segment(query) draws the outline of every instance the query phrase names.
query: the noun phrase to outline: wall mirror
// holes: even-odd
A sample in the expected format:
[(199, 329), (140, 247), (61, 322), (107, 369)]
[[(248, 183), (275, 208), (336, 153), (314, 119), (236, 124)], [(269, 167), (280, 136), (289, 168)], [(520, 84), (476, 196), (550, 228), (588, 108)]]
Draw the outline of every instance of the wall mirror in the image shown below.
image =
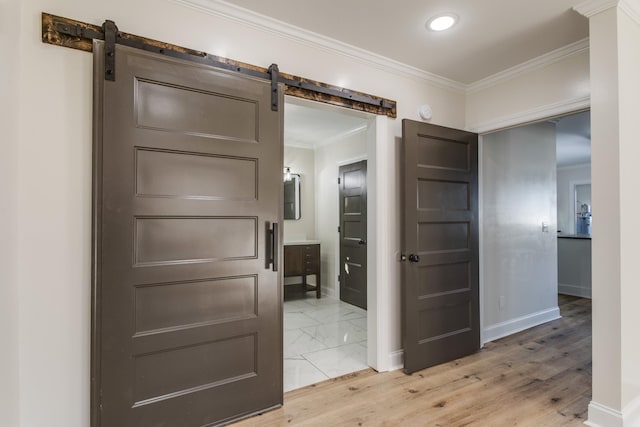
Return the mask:
[(574, 196), (575, 194), (575, 213), (576, 219), (575, 226), (576, 234), (591, 236), (592, 219), (591, 206), (591, 183), (575, 184)]
[(284, 220), (298, 220), (301, 218), (300, 185), (300, 174), (288, 174), (284, 182)]
[(591, 180), (584, 180), (582, 181), (571, 181), (569, 184), (569, 223), (572, 233), (591, 236)]

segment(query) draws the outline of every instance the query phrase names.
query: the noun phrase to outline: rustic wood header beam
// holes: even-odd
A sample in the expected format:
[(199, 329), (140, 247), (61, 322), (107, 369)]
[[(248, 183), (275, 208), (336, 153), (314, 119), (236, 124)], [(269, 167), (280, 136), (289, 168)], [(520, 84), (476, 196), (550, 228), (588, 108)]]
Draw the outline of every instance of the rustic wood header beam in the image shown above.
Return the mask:
[[(278, 81), (285, 84), (285, 94), (296, 97), (325, 103), (393, 118), (397, 117), (396, 102), (391, 100), (356, 91), (350, 90), (327, 84), (280, 72), (278, 77)], [(157, 53), (227, 69), (267, 79), (271, 78), (270, 70), (268, 69), (195, 50), (123, 32), (117, 31), (116, 43)], [(42, 41), (46, 43), (91, 52), (93, 48), (92, 43), (94, 39), (105, 40), (105, 34), (103, 27), (45, 13), (42, 13)]]

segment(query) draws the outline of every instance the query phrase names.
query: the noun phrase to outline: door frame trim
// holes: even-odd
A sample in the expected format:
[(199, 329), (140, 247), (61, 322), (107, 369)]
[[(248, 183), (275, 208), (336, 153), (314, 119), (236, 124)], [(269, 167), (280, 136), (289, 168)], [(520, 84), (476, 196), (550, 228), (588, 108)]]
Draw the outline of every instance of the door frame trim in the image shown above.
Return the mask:
[(491, 133), (555, 118), (591, 110), (590, 95), (557, 103), (549, 104), (519, 113), (515, 113), (505, 118), (489, 122), (469, 128), (478, 133), (478, 197), (479, 269), (479, 311), (480, 345), (483, 349), (486, 342), (484, 315), (486, 303), (484, 295), (485, 291), (484, 269), (484, 253), (483, 249), (484, 239), (484, 166), (483, 160), (484, 136)]
[[(102, 339), (101, 320), (101, 296), (100, 292), (101, 286), (100, 280), (101, 276), (101, 233), (97, 230), (102, 221), (102, 168), (103, 122), (101, 118), (103, 114), (102, 100), (103, 96), (103, 78), (101, 73), (93, 72), (93, 111), (92, 118), (93, 122), (92, 137), (92, 181), (91, 246), (91, 333), (90, 340), (91, 344), (90, 357), (90, 409), (89, 414), (91, 426), (100, 426), (100, 411), (101, 401), (100, 397), (101, 383), (101, 345)], [(93, 55), (94, 69), (99, 70), (104, 68), (104, 55)], [(99, 41), (94, 41), (94, 49), (103, 49)]]
[[(361, 160), (367, 160), (367, 236), (368, 240), (367, 267), (367, 365), (379, 372), (397, 369), (398, 352), (390, 347), (391, 319), (390, 301), (391, 285), (397, 281), (391, 275), (395, 265), (391, 244), (395, 244), (393, 239), (395, 227), (392, 223), (393, 218), (389, 218), (390, 211), (395, 217), (395, 212), (387, 203), (393, 195), (389, 189), (395, 178), (390, 172), (395, 146), (389, 143), (391, 121), (389, 117), (362, 111), (349, 111), (345, 114), (357, 115), (369, 121), (366, 130), (366, 154), (345, 160), (346, 164)], [(338, 107), (311, 100), (297, 101), (319, 109), (339, 111)], [(336, 282), (335, 277), (327, 279)]]
[[(369, 247), (367, 258), (368, 265), (367, 296), (367, 305), (372, 314), (367, 316), (368, 351), (368, 365), (381, 372), (395, 369), (394, 361), (397, 357), (390, 347), (391, 320), (390, 297), (391, 285), (394, 281), (391, 273), (395, 263), (391, 245), (395, 230), (393, 222), (396, 216), (389, 203), (393, 194), (390, 190), (390, 182), (395, 182), (392, 177), (382, 175), (392, 170), (391, 159), (395, 159), (394, 154), (395, 146), (389, 143), (390, 121), (387, 116), (375, 116), (372, 128), (374, 133), (368, 135), (367, 183), (368, 189), (367, 195), (368, 223), (367, 228)], [(372, 264), (369, 260), (375, 260)]]

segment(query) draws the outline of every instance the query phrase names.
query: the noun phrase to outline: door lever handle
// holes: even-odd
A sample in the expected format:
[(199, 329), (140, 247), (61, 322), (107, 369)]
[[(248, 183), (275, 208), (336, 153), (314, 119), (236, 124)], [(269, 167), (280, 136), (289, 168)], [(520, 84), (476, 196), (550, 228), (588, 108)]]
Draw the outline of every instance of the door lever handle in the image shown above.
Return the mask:
[(416, 263), (420, 262), (420, 256), (416, 254), (410, 254), (408, 258), (409, 260), (409, 262)]
[(366, 240), (360, 239), (358, 243), (360, 245), (366, 245), (367, 241), (366, 243)]

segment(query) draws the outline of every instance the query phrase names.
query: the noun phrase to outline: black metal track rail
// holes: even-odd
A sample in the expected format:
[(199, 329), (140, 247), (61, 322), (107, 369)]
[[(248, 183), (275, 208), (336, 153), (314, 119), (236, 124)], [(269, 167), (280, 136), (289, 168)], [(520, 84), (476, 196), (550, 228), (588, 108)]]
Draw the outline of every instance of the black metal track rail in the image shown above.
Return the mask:
[(119, 31), (115, 23), (109, 20), (105, 21), (102, 27), (44, 13), (42, 15), (43, 42), (88, 51), (92, 50), (91, 40), (105, 40), (105, 80), (115, 80), (115, 44), (126, 46), (175, 58), (198, 63), (247, 75), (253, 77), (272, 81), (274, 92), (272, 99), (272, 109), (277, 110), (277, 83), (285, 84), (285, 94), (323, 102), (396, 118), (396, 102), (367, 94), (313, 81), (299, 77), (282, 73), (278, 69), (277, 65), (273, 64), (267, 69), (247, 64), (195, 50), (134, 35)]

